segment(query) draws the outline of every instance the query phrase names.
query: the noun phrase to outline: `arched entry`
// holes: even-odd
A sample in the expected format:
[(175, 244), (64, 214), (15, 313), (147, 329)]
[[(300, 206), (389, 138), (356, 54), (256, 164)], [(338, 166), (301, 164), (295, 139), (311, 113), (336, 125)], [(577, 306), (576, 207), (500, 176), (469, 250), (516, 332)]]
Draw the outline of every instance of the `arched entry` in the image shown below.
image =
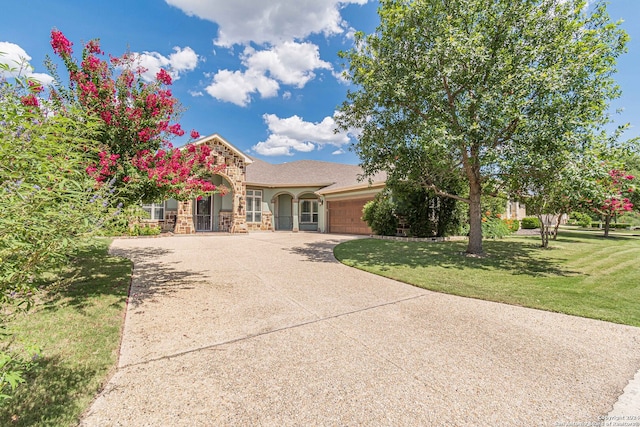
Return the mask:
[(196, 232), (201, 232), (218, 231), (229, 232), (233, 224), (233, 212), (234, 194), (233, 187), (226, 178), (220, 175), (215, 175), (208, 180), (219, 188), (224, 186), (227, 190), (226, 194), (217, 193), (200, 199), (195, 201), (194, 206), (194, 221)]
[(293, 196), (288, 193), (284, 193), (279, 195), (275, 198), (275, 219), (274, 224), (276, 230), (293, 230)]
[(226, 196), (215, 195), (199, 200), (190, 200), (179, 203), (176, 218), (176, 225), (174, 230), (175, 234), (190, 234), (199, 231), (228, 231), (232, 233), (242, 233), (247, 232), (247, 227), (245, 213), (245, 193), (246, 165), (252, 163), (252, 160), (232, 146), (217, 134), (203, 138), (194, 144), (198, 145), (205, 144), (210, 147), (212, 166), (223, 168), (221, 172), (216, 172), (212, 177), (212, 182), (217, 185), (221, 183), (227, 187), (229, 191)]

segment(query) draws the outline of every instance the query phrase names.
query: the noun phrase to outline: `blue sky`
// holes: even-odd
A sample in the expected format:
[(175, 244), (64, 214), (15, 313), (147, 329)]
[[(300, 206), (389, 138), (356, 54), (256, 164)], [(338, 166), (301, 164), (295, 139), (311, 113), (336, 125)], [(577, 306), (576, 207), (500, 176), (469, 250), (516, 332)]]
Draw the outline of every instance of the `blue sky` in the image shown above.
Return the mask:
[[(348, 86), (338, 77), (342, 67), (336, 52), (350, 48), (353, 30), (374, 31), (378, 21), (376, 0), (114, 0), (107, 2), (92, 0), (81, 2), (69, 0), (23, 0), (3, 3), (3, 23), (0, 29), (0, 50), (27, 55), (36, 73), (47, 72), (42, 64), (46, 54), (51, 54), (49, 36), (52, 28), (60, 29), (74, 44), (75, 51), (79, 53), (82, 43), (98, 37), (104, 51), (118, 56), (128, 50), (139, 54), (141, 62), (153, 72), (157, 67), (171, 65), (174, 70), (173, 93), (187, 109), (180, 121), (185, 130), (197, 129), (202, 135), (218, 133), (244, 152), (272, 163), (304, 159), (314, 159), (356, 164), (359, 160), (348, 149), (349, 135), (333, 133), (333, 112), (344, 101)], [(619, 59), (616, 79), (623, 92), (622, 97), (613, 103), (612, 110), (625, 109), (622, 113), (613, 113), (616, 124), (631, 122), (632, 128), (624, 134), (626, 139), (640, 135), (640, 0), (612, 0), (608, 8), (612, 19), (624, 19), (623, 27), (630, 35), (629, 52)]]

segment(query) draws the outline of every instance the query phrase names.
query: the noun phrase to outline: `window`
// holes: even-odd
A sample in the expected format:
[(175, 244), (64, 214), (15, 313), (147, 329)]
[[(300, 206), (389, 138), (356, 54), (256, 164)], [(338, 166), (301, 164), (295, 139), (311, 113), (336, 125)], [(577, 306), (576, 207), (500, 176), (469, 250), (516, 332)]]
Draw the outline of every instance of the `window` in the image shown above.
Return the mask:
[(301, 200), (300, 208), (301, 210), (301, 223), (318, 223), (318, 200)]
[(262, 190), (247, 190), (246, 205), (246, 221), (249, 223), (254, 222), (261, 223), (262, 203)]
[(142, 209), (148, 213), (150, 217), (147, 219), (154, 220), (164, 220), (164, 202), (160, 203), (143, 204)]

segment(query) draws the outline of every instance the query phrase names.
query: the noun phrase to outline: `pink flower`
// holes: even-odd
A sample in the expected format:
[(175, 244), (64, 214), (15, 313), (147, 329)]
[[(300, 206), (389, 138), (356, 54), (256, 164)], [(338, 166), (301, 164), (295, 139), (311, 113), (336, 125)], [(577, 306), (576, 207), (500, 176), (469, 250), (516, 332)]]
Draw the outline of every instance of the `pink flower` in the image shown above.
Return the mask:
[(629, 180), (633, 180), (635, 177), (632, 175), (628, 175), (624, 177), (626, 178), (625, 179)]
[(180, 136), (184, 135), (185, 132), (181, 128), (180, 124), (175, 124), (169, 127), (169, 132), (178, 136)]
[(162, 69), (157, 73), (156, 77), (158, 81), (166, 85), (171, 85), (172, 83), (172, 79), (168, 72), (163, 69)]
[(85, 47), (89, 52), (90, 53), (98, 54), (102, 54), (102, 52), (99, 45), (99, 41), (97, 40), (91, 40), (91, 41), (87, 43)]
[(145, 128), (138, 132), (138, 136), (141, 141), (146, 142), (150, 140), (151, 138), (151, 133), (149, 129), (147, 128)]
[(72, 50), (71, 48), (72, 44), (63, 34), (63, 33), (57, 30), (52, 30), (51, 35), (51, 45), (55, 53), (62, 56), (67, 56), (71, 54)]
[(195, 130), (191, 130), (190, 135), (192, 139), (198, 139), (200, 136), (199, 132), (198, 132)]
[(83, 69), (95, 72), (96, 71), (100, 69), (102, 65), (102, 61), (96, 57), (92, 55), (89, 56), (88, 56), (82, 61), (81, 65)]
[(33, 94), (28, 94), (30, 95), (22, 96), (20, 99), (21, 103), (25, 106), (29, 106), (36, 107), (39, 105), (38, 100)]
[(102, 111), (101, 113), (101, 117), (103, 120), (107, 125), (111, 124), (112, 118), (112, 113), (109, 111)]

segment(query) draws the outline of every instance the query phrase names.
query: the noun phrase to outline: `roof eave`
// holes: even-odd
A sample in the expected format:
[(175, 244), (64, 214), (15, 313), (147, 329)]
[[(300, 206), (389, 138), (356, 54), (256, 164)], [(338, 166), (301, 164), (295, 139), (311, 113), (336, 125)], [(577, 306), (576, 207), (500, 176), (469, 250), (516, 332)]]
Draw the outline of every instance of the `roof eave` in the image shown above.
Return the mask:
[(301, 187), (319, 187), (323, 188), (334, 184), (334, 182), (325, 183), (294, 183), (296, 184), (290, 183), (269, 183), (251, 182), (247, 181), (246, 186), (262, 187), (267, 188), (292, 187), (300, 188)]
[(325, 190), (321, 189), (315, 192), (316, 194), (321, 195), (330, 195), (347, 192), (358, 190), (375, 189), (385, 186), (385, 180), (376, 182), (351, 186), (335, 188), (336, 189), (329, 189)]

